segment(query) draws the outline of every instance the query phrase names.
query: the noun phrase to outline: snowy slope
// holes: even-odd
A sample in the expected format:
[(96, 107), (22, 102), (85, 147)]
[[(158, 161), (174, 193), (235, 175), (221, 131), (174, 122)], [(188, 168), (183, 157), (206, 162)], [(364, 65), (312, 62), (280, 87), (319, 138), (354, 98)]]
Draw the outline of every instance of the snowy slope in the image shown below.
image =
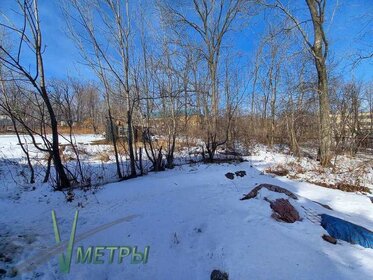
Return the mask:
[[(231, 279), (373, 279), (373, 250), (342, 242), (334, 246), (322, 240), (321, 235), (326, 232), (323, 228), (307, 219), (304, 208), (313, 213), (328, 213), (373, 229), (373, 205), (366, 196), (323, 188), (308, 183), (296, 182), (283, 178), (274, 178), (260, 173), (266, 165), (256, 157), (251, 161), (239, 164), (205, 165), (186, 165), (158, 174), (152, 173), (144, 177), (107, 185), (92, 193), (76, 192), (73, 203), (66, 203), (63, 194), (52, 192), (48, 186), (42, 186), (33, 191), (23, 191), (18, 200), (0, 199), (2, 235), (11, 243), (21, 244), (23, 248), (14, 261), (18, 265), (35, 256), (41, 256), (55, 246), (50, 210), (56, 210), (62, 240), (68, 240), (75, 210), (79, 209), (77, 237), (87, 231), (129, 215), (139, 215), (130, 221), (117, 224), (76, 243), (75, 247), (82, 245), (138, 245), (140, 250), (150, 245), (148, 264), (129, 264), (128, 260), (123, 264), (83, 265), (74, 263), (74, 255), (70, 274), (62, 275), (59, 270), (57, 255), (50, 258), (32, 272), (21, 275), (23, 279), (209, 279), (212, 269), (218, 269), (228, 272)], [(291, 201), (300, 212), (303, 220), (292, 224), (279, 223), (271, 218), (271, 209), (263, 197), (275, 198), (284, 196), (263, 190), (256, 200), (239, 201), (243, 194), (249, 192), (256, 184), (265, 182), (285, 187), (302, 197), (297, 202)], [(247, 176), (230, 181), (224, 175), (227, 171), (246, 170)], [(310, 200), (327, 204), (335, 210), (328, 210)], [(77, 207), (82, 202), (83, 208)], [(30, 242), (19, 242), (26, 239)]]

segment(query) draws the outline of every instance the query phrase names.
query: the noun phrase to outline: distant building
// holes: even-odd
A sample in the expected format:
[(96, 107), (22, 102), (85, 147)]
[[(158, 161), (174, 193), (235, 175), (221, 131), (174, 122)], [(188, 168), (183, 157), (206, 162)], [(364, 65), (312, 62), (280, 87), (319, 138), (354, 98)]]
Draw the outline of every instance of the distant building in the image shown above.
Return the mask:
[(342, 115), (344, 114), (333, 115), (331, 116), (332, 122), (336, 129), (335, 138), (341, 147), (353, 145), (360, 149), (373, 149), (373, 114), (369, 112), (359, 112), (357, 118), (350, 114)]
[(373, 133), (373, 111), (372, 113), (368, 112), (364, 112), (359, 114), (359, 121), (360, 129), (364, 131), (369, 131)]
[[(331, 117), (334, 122), (339, 128), (339, 129), (343, 129), (351, 135), (347, 135), (345, 136), (367, 135), (372, 134), (373, 137), (373, 113), (369, 112), (359, 112), (357, 118), (352, 116), (351, 114), (347, 114), (345, 115), (341, 114), (331, 115)], [(350, 134), (355, 134), (353, 135)]]

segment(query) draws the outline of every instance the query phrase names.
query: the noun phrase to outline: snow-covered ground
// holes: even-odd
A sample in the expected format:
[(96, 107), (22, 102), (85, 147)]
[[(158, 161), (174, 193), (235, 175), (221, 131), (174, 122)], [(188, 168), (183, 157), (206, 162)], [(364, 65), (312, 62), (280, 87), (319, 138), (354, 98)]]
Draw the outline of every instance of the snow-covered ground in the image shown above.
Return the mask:
[[(11, 173), (12, 166), (2, 167), (0, 187), (0, 253), (9, 255), (11, 260), (0, 262), (0, 268), (5, 269), (10, 277), (12, 267), (24, 268), (33, 261), (38, 260), (36, 268), (15, 277), (22, 279), (209, 279), (212, 269), (226, 271), (232, 279), (373, 279), (373, 249), (368, 249), (341, 241), (336, 246), (326, 242), (320, 237), (326, 232), (311, 216), (324, 213), (339, 217), (373, 230), (373, 205), (366, 195), (358, 193), (349, 193), (321, 187), (302, 181), (268, 175), (262, 173), (281, 156), (267, 151), (258, 151), (255, 155), (247, 158), (247, 162), (235, 164), (191, 164), (178, 166), (174, 169), (103, 186), (87, 192), (75, 191), (75, 199), (68, 204), (63, 193), (53, 191), (48, 184), (38, 185), (34, 190), (26, 184), (16, 184), (10, 176), (18, 176), (16, 172)], [(79, 246), (138, 246), (139, 251), (150, 245), (148, 262), (144, 264), (131, 264), (128, 258), (121, 264), (108, 264), (108, 251), (104, 256), (105, 264), (76, 264), (74, 250), (70, 274), (61, 274), (58, 264), (60, 251), (56, 249), (51, 213), (53, 209), (56, 213), (62, 240), (68, 242), (75, 211), (80, 210), (77, 224), (75, 249)], [(300, 196), (299, 200), (289, 200), (299, 212), (303, 220), (292, 224), (280, 223), (271, 218), (271, 210), (264, 197), (273, 199), (286, 196), (263, 189), (256, 199), (240, 201), (241, 197), (260, 183), (270, 183), (286, 188)], [(17, 154), (17, 146), (9, 147), (0, 135), (1, 151), (11, 158), (10, 152)], [(224, 173), (245, 170), (247, 174), (244, 178), (227, 179)], [(314, 202), (330, 205), (333, 210), (328, 210)], [(87, 143), (92, 138), (84, 137), (80, 141)], [(86, 149), (103, 149), (91, 146)]]
[[(14, 135), (0, 135), (0, 156), (9, 159), (15, 159), (22, 158), (24, 155), (18, 143), (18, 138)], [(103, 138), (101, 135), (85, 134), (87, 135), (77, 135), (73, 137), (73, 141), (78, 144), (85, 145), (90, 146), (88, 147), (94, 148), (95, 146), (86, 145), (95, 140), (99, 140)], [(31, 137), (24, 135), (20, 136), (22, 143), (27, 144), (27, 142), (32, 156), (39, 155), (41, 154), (37, 149), (33, 147)], [(69, 141), (69, 135), (65, 135), (59, 138), (60, 140), (60, 144), (67, 144)], [(42, 142), (42, 138), (35, 136), (36, 143), (40, 145)]]
[[(85, 176), (90, 177), (93, 184), (96, 185), (114, 181), (116, 177), (113, 148), (111, 145), (96, 144), (95, 141), (99, 141), (105, 138), (101, 135), (86, 134), (88, 135), (77, 135), (73, 137), (72, 141), (77, 147), (82, 168)], [(29, 173), (26, 158), (21, 148), (15, 135), (0, 135), (0, 178), (4, 183), (6, 180), (6, 185), (13, 184), (26, 185), (29, 180)], [(29, 151), (35, 171), (36, 181), (42, 181), (45, 173), (47, 157), (47, 153), (37, 150), (32, 144), (31, 139), (27, 136), (21, 136), (21, 140), (25, 145)], [(68, 135), (64, 135), (60, 137), (60, 145), (65, 145), (62, 158), (72, 172), (76, 173), (77, 169), (76, 160), (76, 156), (72, 148), (69, 144), (70, 140)], [(122, 168), (126, 171), (126, 158), (123, 154), (120, 158), (122, 164)], [(35, 137), (37, 144), (41, 146), (43, 140), (39, 137)], [(17, 194), (19, 189), (11, 189)], [(2, 194), (0, 191), (0, 198)]]
[[(262, 161), (267, 164), (267, 171), (274, 170), (282, 170), (284, 169), (288, 171), (288, 177), (301, 181), (304, 181), (320, 185), (327, 184), (336, 184), (340, 183), (345, 184), (349, 184), (369, 188), (373, 194), (373, 155), (367, 154), (358, 154), (357, 156), (353, 157), (345, 155), (340, 155), (333, 157), (331, 166), (326, 168), (321, 167), (317, 160), (306, 157), (297, 158), (297, 157), (291, 155), (287, 147), (276, 146), (271, 149), (262, 145), (256, 145), (253, 149), (253, 155), (252, 159)], [(311, 155), (315, 158), (317, 155)]]

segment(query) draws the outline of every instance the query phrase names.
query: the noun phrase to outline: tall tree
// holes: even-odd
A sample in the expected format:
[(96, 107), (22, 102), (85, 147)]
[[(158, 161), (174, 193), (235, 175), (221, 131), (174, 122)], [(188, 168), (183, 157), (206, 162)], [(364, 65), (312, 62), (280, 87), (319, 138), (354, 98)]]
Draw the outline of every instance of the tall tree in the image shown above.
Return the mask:
[(186, 14), (169, 5), (164, 5), (164, 10), (174, 24), (181, 24), (189, 28), (202, 39), (202, 46), (201, 50), (207, 64), (208, 75), (210, 84), (209, 96), (202, 98), (205, 100), (204, 113), (207, 126), (206, 148), (211, 162), (214, 158), (215, 152), (218, 146), (223, 145), (227, 140), (225, 136), (219, 139), (218, 130), (219, 106), (219, 95), (218, 74), (219, 62), (221, 54), (222, 43), (225, 36), (230, 29), (237, 16), (242, 10), (246, 1), (242, 0), (215, 1), (211, 0), (193, 0), (193, 15)]
[(280, 0), (277, 0), (272, 4), (265, 3), (266, 6), (277, 8), (281, 10), (295, 25), (295, 27), (300, 33), (304, 42), (308, 48), (313, 57), (317, 73), (318, 84), (317, 85), (317, 91), (319, 102), (319, 123), (320, 131), (319, 156), (321, 165), (326, 166), (330, 164), (331, 156), (331, 137), (330, 114), (330, 110), (328, 84), (327, 63), (326, 63), (328, 52), (328, 43), (324, 29), (325, 17), (325, 13), (327, 0), (305, 0), (310, 14), (313, 27), (313, 40), (309, 40), (309, 35), (302, 26), (302, 24), (291, 11), (286, 8)]
[[(65, 171), (65, 167), (63, 166), (59, 151), (59, 140), (57, 119), (49, 97), (46, 84), (45, 71), (43, 59), (43, 51), (42, 35), (39, 15), (38, 4), (38, 0), (18, 0), (18, 5), (21, 11), (22, 19), (22, 25), (19, 29), (13, 25), (1, 23), (2, 26), (19, 38), (18, 49), (14, 52), (8, 48), (3, 44), (0, 45), (0, 49), (4, 55), (0, 57), (0, 62), (14, 73), (18, 81), (26, 81), (40, 94), (49, 115), (49, 123), (52, 134), (52, 143), (50, 152), (52, 156), (57, 178), (56, 179), (57, 188), (61, 189), (70, 187), (70, 182)], [(26, 46), (30, 48), (35, 57), (35, 69), (33, 74), (27, 65), (26, 67), (22, 59), (22, 54)]]
[[(130, 159), (130, 172), (129, 177), (136, 177), (136, 167), (134, 149), (133, 124), (133, 114), (136, 98), (131, 96), (130, 73), (130, 37), (131, 31), (129, 5), (127, 0), (124, 6), (120, 0), (66, 0), (67, 4), (65, 7), (65, 13), (70, 32), (73, 36), (74, 40), (78, 45), (84, 58), (98, 75), (102, 81), (102, 74), (109, 75), (114, 82), (119, 87), (119, 92), (124, 93), (126, 118), (128, 131), (127, 136), (128, 151)], [(105, 90), (109, 84), (107, 84), (108, 78), (105, 78), (104, 86)], [(118, 168), (118, 175), (120, 174), (119, 165), (117, 162)], [(91, 6), (95, 11), (93, 14), (91, 8)], [(106, 32), (101, 32), (103, 28)]]

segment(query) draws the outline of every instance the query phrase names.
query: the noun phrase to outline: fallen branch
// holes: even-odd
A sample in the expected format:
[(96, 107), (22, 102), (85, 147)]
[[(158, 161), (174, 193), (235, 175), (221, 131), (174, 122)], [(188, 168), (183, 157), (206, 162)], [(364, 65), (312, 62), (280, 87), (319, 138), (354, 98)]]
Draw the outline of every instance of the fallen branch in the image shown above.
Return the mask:
[(275, 185), (269, 184), (261, 184), (257, 186), (242, 198), (239, 200), (245, 200), (255, 198), (260, 190), (263, 188), (265, 188), (269, 190), (274, 192), (283, 193), (292, 198), (296, 200), (299, 198), (293, 193), (284, 188)]

